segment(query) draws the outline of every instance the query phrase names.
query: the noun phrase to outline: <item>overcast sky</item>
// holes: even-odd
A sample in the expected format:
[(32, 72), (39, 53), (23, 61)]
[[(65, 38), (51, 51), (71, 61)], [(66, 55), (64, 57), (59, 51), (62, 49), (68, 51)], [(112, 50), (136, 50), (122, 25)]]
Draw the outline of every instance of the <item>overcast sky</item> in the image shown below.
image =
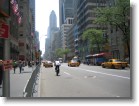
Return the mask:
[(52, 10), (54, 10), (56, 14), (57, 18), (57, 24), (59, 28), (59, 0), (36, 0), (36, 31), (40, 32), (39, 33), (40, 39), (40, 48), (44, 54), (45, 48), (45, 35), (47, 35), (47, 31), (49, 24), (49, 17)]

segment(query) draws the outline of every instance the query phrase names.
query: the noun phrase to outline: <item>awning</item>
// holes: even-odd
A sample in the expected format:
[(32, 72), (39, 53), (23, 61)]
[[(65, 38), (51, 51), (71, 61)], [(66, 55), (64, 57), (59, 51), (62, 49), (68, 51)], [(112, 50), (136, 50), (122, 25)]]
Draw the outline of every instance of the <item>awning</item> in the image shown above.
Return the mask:
[(111, 53), (103, 52), (105, 53), (100, 53), (91, 55), (91, 54), (86, 56), (85, 58), (90, 58), (102, 56), (107, 57), (109, 57), (113, 55)]
[(93, 57), (93, 55), (88, 55), (84, 58), (89, 58)]

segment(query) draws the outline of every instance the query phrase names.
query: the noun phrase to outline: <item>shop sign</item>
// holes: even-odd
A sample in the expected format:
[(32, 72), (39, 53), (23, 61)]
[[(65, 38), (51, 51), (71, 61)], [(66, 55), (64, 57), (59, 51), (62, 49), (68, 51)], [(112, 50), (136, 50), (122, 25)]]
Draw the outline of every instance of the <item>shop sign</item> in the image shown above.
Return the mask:
[(13, 65), (12, 67), (12, 60), (5, 60), (4, 62), (3, 60), (3, 65), (4, 71), (11, 69), (12, 69)]
[(0, 23), (0, 38), (8, 38), (9, 36), (9, 26), (8, 25), (4, 23)]

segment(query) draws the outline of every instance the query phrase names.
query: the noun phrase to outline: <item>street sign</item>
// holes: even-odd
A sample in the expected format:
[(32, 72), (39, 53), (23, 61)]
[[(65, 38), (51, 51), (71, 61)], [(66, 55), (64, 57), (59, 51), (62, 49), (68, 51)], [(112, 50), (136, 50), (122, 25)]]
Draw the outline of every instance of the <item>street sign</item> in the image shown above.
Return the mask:
[(13, 65), (12, 67), (12, 60), (7, 60), (3, 61), (4, 72), (5, 71), (11, 69), (12, 69)]
[(0, 38), (8, 38), (9, 36), (9, 26), (8, 25), (4, 23), (0, 23)]

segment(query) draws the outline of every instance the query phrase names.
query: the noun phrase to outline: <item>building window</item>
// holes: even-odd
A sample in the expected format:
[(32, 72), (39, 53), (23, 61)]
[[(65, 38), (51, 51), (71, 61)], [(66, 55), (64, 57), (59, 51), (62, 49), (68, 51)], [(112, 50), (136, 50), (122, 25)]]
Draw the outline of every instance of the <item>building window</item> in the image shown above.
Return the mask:
[(20, 6), (20, 9), (23, 9), (23, 6)]
[(23, 27), (23, 23), (22, 24), (21, 22), (20, 27)]
[(112, 33), (113, 33), (113, 29), (112, 26), (110, 30), (111, 32)]
[(24, 43), (20, 42), (19, 45), (19, 47), (24, 46)]
[(118, 31), (118, 27), (116, 25), (116, 33)]
[(23, 36), (23, 34), (20, 34), (20, 36)]

